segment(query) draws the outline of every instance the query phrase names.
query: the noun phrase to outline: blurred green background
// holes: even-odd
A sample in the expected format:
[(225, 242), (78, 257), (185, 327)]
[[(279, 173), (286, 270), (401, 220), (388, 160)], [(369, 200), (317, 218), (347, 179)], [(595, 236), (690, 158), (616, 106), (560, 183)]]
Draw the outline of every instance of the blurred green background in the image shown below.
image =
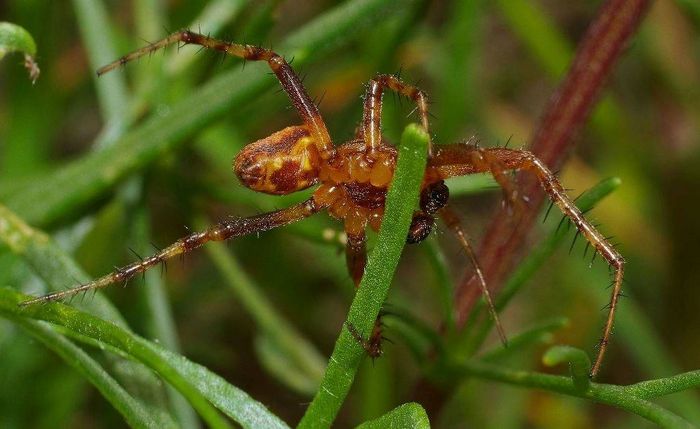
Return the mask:
[[(94, 277), (135, 259), (128, 247), (143, 255), (152, 251), (150, 243), (163, 247), (186, 233), (231, 214), (248, 215), (288, 205), (304, 195), (278, 198), (245, 191), (230, 170), (230, 161), (243, 145), (299, 121), (263, 64), (248, 63), (231, 88), (239, 91), (262, 74), (268, 89), (252, 92), (231, 110), (213, 112), (173, 137), (162, 137), (173, 124), (164, 120), (137, 136), (174, 141), (137, 161), (116, 184), (70, 203), (54, 204), (68, 190), (46, 181), (54, 171), (91, 153), (106, 150), (131, 130), (168, 113), (173, 105), (191, 97), (193, 111), (206, 108), (208, 100), (196, 98), (205, 83), (241, 66), (239, 61), (189, 47), (170, 48), (97, 80), (95, 68), (178, 28), (187, 27), (227, 39), (270, 46), (285, 55), (286, 37), (341, 1), (232, 1), (54, 2), (11, 0), (0, 3), (0, 20), (20, 24), (35, 37), (42, 76), (32, 85), (17, 53), (0, 62), (0, 200), (36, 227), (49, 232)], [(606, 177), (618, 176), (623, 184), (590, 214), (606, 235), (613, 235), (628, 263), (626, 300), (600, 380), (621, 385), (696, 369), (700, 360), (700, 223), (697, 218), (700, 177), (700, 4), (690, 0), (657, 0), (619, 63), (560, 178), (573, 197)], [(376, 73), (401, 72), (405, 80), (417, 82), (431, 97), (433, 140), (449, 144), (478, 135), (486, 147), (506, 142), (517, 148), (526, 144), (600, 1), (413, 1), (344, 40), (331, 40), (320, 56), (308, 52), (297, 69), (320, 109), (337, 144), (352, 138), (361, 115), (362, 85)], [(166, 276), (156, 273), (106, 292), (139, 335), (165, 342), (249, 393), (287, 422), (296, 422), (304, 412), (310, 387), (293, 379), (277, 361), (258, 306), (260, 297), (324, 356), (329, 356), (354, 292), (336, 236), (342, 226), (322, 214), (294, 226), (228, 243), (231, 256), (202, 249), (169, 264)], [(0, 427), (121, 427), (123, 420), (88, 383), (58, 358), (10, 322), (0, 320)], [(582, 259), (584, 244), (580, 239), (569, 255), (566, 244), (534, 276), (501, 317), (508, 334), (563, 316), (569, 323), (547, 335), (546, 341), (574, 345), (592, 353), (603, 322), (608, 280), (605, 264)], [(471, 379), (442, 397), (430, 416), (434, 427), (644, 427), (652, 424), (618, 410), (567, 397)], [(338, 420), (339, 427), (360, 423), (420, 395), (415, 384), (425, 376), (399, 329), (399, 316), (388, 319), (386, 356), (364, 365)], [(388, 300), (395, 313), (409, 313), (434, 330), (444, 321), (438, 278), (432, 259), (439, 245), (447, 259), (448, 275), (458, 282), (466, 261), (447, 230), (441, 227), (425, 245), (406, 248)], [(452, 201), (476, 241), (491, 219), (502, 195), (491, 187), (477, 184), (478, 196), (459, 191)], [(34, 294), (44, 287), (22, 260), (0, 245), (0, 283)], [(395, 143), (414, 106), (386, 96), (385, 134)], [(693, 391), (661, 401), (695, 423), (700, 425), (700, 398)], [(539, 361), (546, 344), (534, 343), (508, 358), (509, 366), (547, 371)], [(537, 227), (533, 245), (559, 221), (553, 219)], [(79, 167), (108, 177), (111, 163), (99, 164), (101, 172), (87, 162)], [(21, 197), (42, 182), (46, 199)], [(240, 284), (260, 295), (250, 299)]]

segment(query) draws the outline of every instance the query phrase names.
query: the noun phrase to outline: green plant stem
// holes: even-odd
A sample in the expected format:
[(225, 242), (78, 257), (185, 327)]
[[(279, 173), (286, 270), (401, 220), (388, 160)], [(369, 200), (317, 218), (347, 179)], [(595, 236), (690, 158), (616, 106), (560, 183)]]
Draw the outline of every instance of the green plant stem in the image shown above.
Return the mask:
[[(570, 377), (558, 376), (539, 373), (505, 369), (499, 366), (473, 361), (457, 364), (455, 368), (456, 372), (464, 376), (470, 376), (493, 380), (518, 386), (533, 388), (584, 398), (628, 411), (645, 418), (665, 428), (690, 428), (694, 427), (689, 422), (658, 405), (633, 394), (634, 390), (627, 387), (595, 383), (591, 383), (589, 389), (582, 391), (575, 385)], [(696, 375), (689, 378), (697, 378)]]
[(386, 199), (386, 210), (375, 247), (369, 257), (363, 278), (348, 313), (347, 321), (342, 327), (319, 390), (299, 424), (300, 428), (330, 427), (352, 384), (356, 372), (366, 351), (349, 332), (347, 325), (352, 325), (359, 333), (369, 333), (384, 302), (402, 250), (405, 244), (407, 233), (418, 197), (420, 184), (424, 175), (429, 137), (422, 128), (415, 124), (411, 124), (404, 130), (399, 147), (398, 164)]
[(693, 388), (700, 387), (700, 370), (696, 370), (664, 378), (644, 381), (625, 387), (628, 392), (644, 399), (650, 399), (674, 393)]
[[(73, 0), (73, 5), (81, 33), (87, 49), (91, 69), (94, 70), (118, 57), (108, 13), (102, 0)], [(103, 118), (107, 124), (107, 130), (103, 133), (106, 137), (99, 140), (103, 144), (113, 144), (116, 138), (120, 137), (127, 126), (127, 114), (129, 103), (129, 93), (124, 75), (118, 72), (98, 79), (96, 75), (93, 77)]]

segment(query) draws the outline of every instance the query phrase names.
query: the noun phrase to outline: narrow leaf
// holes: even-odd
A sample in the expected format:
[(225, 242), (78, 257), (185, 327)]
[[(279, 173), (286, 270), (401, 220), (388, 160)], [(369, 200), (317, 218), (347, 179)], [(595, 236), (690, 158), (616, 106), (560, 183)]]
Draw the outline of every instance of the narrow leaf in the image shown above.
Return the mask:
[(430, 429), (430, 423), (427, 414), (421, 405), (414, 403), (406, 403), (394, 409), (388, 413), (376, 419), (364, 423), (358, 426), (357, 429)]
[(36, 44), (30, 33), (20, 26), (7, 22), (0, 22), (0, 60), (7, 54), (13, 52), (20, 52), (24, 53), (24, 65), (28, 72), (32, 83), (36, 81), (40, 74), (40, 70), (34, 58), (36, 54)]

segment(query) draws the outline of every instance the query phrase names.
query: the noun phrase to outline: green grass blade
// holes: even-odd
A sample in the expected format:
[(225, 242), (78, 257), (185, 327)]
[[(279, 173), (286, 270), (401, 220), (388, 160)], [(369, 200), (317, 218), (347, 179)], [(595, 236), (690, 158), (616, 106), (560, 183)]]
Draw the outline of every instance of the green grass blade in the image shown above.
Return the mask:
[[(429, 137), (421, 127), (411, 124), (405, 129), (400, 142), (398, 164), (393, 180), (387, 195), (386, 210), (375, 247), (369, 257), (365, 272), (349, 311), (346, 324), (352, 324), (359, 333), (369, 333), (384, 302), (400, 256), (405, 243), (408, 230), (417, 201), (421, 182), (425, 171), (427, 148)], [(299, 428), (326, 427), (332, 423), (352, 384), (356, 372), (366, 352), (350, 333), (346, 325), (343, 325), (319, 390), (300, 423)]]
[(438, 294), (441, 306), (443, 319), (448, 333), (453, 333), (456, 329), (456, 315), (454, 303), (454, 289), (448, 266), (447, 258), (434, 237), (426, 241), (426, 242), (421, 248), (427, 256), (430, 264), (435, 274), (435, 288)]
[(11, 315), (3, 312), (2, 316), (6, 316), (60, 356), (65, 362), (71, 366), (87, 380), (95, 386), (99, 391), (122, 416), (131, 427), (144, 428), (162, 427), (167, 424), (168, 420), (159, 418), (151, 415), (144, 405), (131, 396), (92, 358), (83, 350), (44, 324)]
[[(166, 7), (164, 0), (144, 0), (134, 3), (133, 12), (134, 27), (133, 31), (140, 39), (152, 41), (165, 37), (164, 30), (167, 26), (166, 21)], [(151, 95), (153, 91), (159, 91), (169, 83), (164, 77), (163, 68), (163, 57), (159, 55), (149, 56), (148, 61), (142, 61), (132, 65), (133, 81), (133, 91), (132, 104), (140, 100), (155, 98)], [(124, 76), (124, 72), (119, 74)]]
[[(90, 279), (78, 265), (44, 233), (33, 229), (6, 208), (0, 204), (0, 241), (9, 247), (10, 251), (23, 258), (36, 274), (43, 280), (50, 291), (59, 290)], [(129, 388), (130, 393), (144, 402), (165, 409), (165, 404), (162, 385), (149, 369), (139, 364), (108, 353), (106, 359), (122, 384)], [(76, 306), (90, 312), (123, 328), (128, 329), (125, 320), (114, 306), (98, 292), (88, 300), (76, 302)]]
[(436, 107), (440, 123), (440, 137), (445, 142), (452, 142), (463, 136), (465, 131), (473, 129), (481, 112), (478, 105), (484, 98), (482, 86), (478, 83), (479, 69), (481, 62), (483, 45), (480, 39), (483, 34), (485, 1), (461, 1), (450, 4), (449, 20), (444, 26), (445, 32), (442, 36), (445, 42), (436, 59), (441, 69), (450, 71), (442, 74), (437, 86), (435, 96), (440, 102)]
[(244, 392), (228, 383), (205, 368), (113, 324), (60, 303), (23, 307), (18, 306), (28, 297), (7, 289), (0, 289), (0, 311), (18, 317), (44, 321), (60, 326), (73, 333), (77, 334), (75, 338), (87, 337), (117, 349), (149, 367), (179, 391), (198, 412), (210, 427), (229, 427), (215, 409), (211, 407), (210, 402), (220, 410), (246, 428), (283, 428), (288, 427), (261, 404), (251, 398)]
[(557, 29), (555, 25), (543, 11), (537, 5), (525, 0), (500, 0), (496, 2), (500, 10), (507, 21), (511, 30), (520, 38), (544, 69), (552, 76), (562, 76), (573, 57), (573, 47)]
[[(43, 232), (32, 228), (16, 215), (5, 207), (0, 204), (0, 241), (6, 245), (12, 253), (22, 257), (45, 283), (50, 291), (55, 291), (90, 279), (81, 268)], [(125, 328), (126, 322), (115, 307), (99, 293), (86, 302), (75, 303), (77, 306)], [(44, 291), (31, 291), (35, 292), (46, 292)]]
[[(249, 1), (247, 0), (217, 0), (207, 3), (198, 16), (190, 23), (189, 28), (196, 31), (201, 31), (206, 34), (214, 36), (218, 35), (227, 23), (233, 21), (242, 11)], [(167, 72), (170, 76), (174, 76), (186, 70), (188, 66), (194, 62), (198, 56), (193, 52), (185, 53), (172, 53), (166, 57), (165, 63)]]
[[(252, 100), (267, 88), (275, 85), (275, 80), (267, 74), (262, 64), (256, 64), (261, 68), (249, 66), (245, 74), (239, 68), (221, 75), (204, 85), (191, 95), (157, 114), (152, 116), (136, 129), (121, 138), (112, 146), (96, 153), (92, 153), (48, 175), (44, 175), (31, 185), (19, 191), (11, 186), (0, 188), (0, 195), (13, 210), (33, 225), (45, 225), (67, 218), (112, 188), (127, 176), (141, 169), (184, 142), (185, 138), (209, 124), (235, 106), (241, 106)], [(294, 66), (298, 68), (348, 42), (361, 34), (364, 29), (382, 19), (391, 7), (398, 7), (413, 0), (392, 1), (384, 0), (354, 0), (343, 4), (326, 13), (291, 35), (279, 48), (279, 52), (295, 59)]]
[[(621, 307), (617, 319), (616, 324), (618, 331), (622, 333), (620, 341), (624, 343), (629, 354), (639, 367), (646, 372), (648, 377), (663, 377), (669, 374), (677, 373), (682, 370), (664, 343), (664, 334), (655, 326), (648, 314), (644, 312), (634, 300), (626, 300)], [(692, 420), (694, 423), (700, 422), (700, 398), (697, 391), (687, 391), (674, 397), (671, 408)], [(604, 295), (603, 290), (593, 295), (597, 298)]]
[(430, 423), (427, 414), (421, 405), (414, 403), (408, 403), (399, 406), (388, 413), (376, 419), (364, 423), (358, 426), (357, 429), (382, 429), (386, 428), (397, 429), (430, 429)]
[[(291, 387), (303, 394), (311, 396), (317, 389), (325, 369), (325, 359), (314, 347), (312, 343), (295, 330), (289, 321), (284, 319), (246, 274), (244, 269), (234, 257), (229, 253), (224, 245), (220, 243), (211, 243), (206, 250), (224, 277), (227, 283), (240, 303), (249, 313), (254, 320), (262, 335), (267, 341), (262, 342), (263, 350), (277, 355), (278, 359), (273, 360), (275, 364), (267, 369), (271, 370)], [(272, 357), (269, 353), (264, 356)]]
[(450, 190), (450, 197), (455, 197), (482, 193), (488, 191), (498, 190), (499, 186), (491, 174), (479, 174), (449, 178), (446, 182)]
[[(86, 46), (91, 69), (95, 70), (102, 65), (109, 63), (119, 56), (116, 50), (109, 15), (102, 0), (73, 0), (73, 5), (83, 40)], [(129, 96), (124, 74), (120, 73), (113, 73), (101, 78), (93, 77), (103, 118), (107, 124), (107, 134), (113, 137), (100, 141), (112, 143), (114, 138), (120, 136), (127, 125), (126, 119), (128, 110)]]
[(553, 337), (552, 332), (562, 329), (568, 324), (568, 319), (561, 317), (540, 323), (523, 331), (508, 337), (508, 347), (504, 347), (500, 344), (480, 355), (481, 360), (487, 362), (498, 362), (504, 360), (504, 358), (523, 353), (523, 349), (528, 346), (539, 343), (551, 343)]
[(31, 81), (35, 82), (38, 77), (40, 72), (39, 68), (34, 59), (36, 52), (36, 44), (31, 34), (22, 27), (18, 25), (7, 22), (0, 22), (0, 60), (7, 54), (13, 52), (22, 52), (25, 56), (25, 67), (29, 73)]
[[(180, 354), (180, 348), (176, 326), (163, 280), (162, 275), (155, 270), (151, 270), (145, 273), (145, 281), (147, 287), (139, 288), (139, 293), (143, 294), (147, 307), (144, 315), (147, 319), (148, 338), (154, 339), (165, 348)], [(167, 392), (171, 410), (183, 429), (194, 429), (200, 427), (196, 414), (185, 398), (169, 385)], [(146, 209), (142, 209), (137, 212), (134, 220), (135, 226), (133, 234), (139, 253), (144, 254), (152, 250), (150, 229), (148, 223), (149, 217)]]

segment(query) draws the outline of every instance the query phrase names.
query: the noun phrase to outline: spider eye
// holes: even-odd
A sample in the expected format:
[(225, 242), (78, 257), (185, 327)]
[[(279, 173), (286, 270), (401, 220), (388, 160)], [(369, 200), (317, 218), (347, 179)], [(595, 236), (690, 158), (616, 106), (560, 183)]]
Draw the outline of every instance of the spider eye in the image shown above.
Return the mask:
[(407, 244), (414, 244), (424, 241), (429, 235), (435, 221), (433, 217), (427, 214), (418, 211), (414, 216), (406, 240)]
[(420, 206), (423, 211), (428, 214), (433, 214), (446, 205), (449, 198), (449, 189), (442, 180), (429, 185), (422, 191), (420, 201)]

